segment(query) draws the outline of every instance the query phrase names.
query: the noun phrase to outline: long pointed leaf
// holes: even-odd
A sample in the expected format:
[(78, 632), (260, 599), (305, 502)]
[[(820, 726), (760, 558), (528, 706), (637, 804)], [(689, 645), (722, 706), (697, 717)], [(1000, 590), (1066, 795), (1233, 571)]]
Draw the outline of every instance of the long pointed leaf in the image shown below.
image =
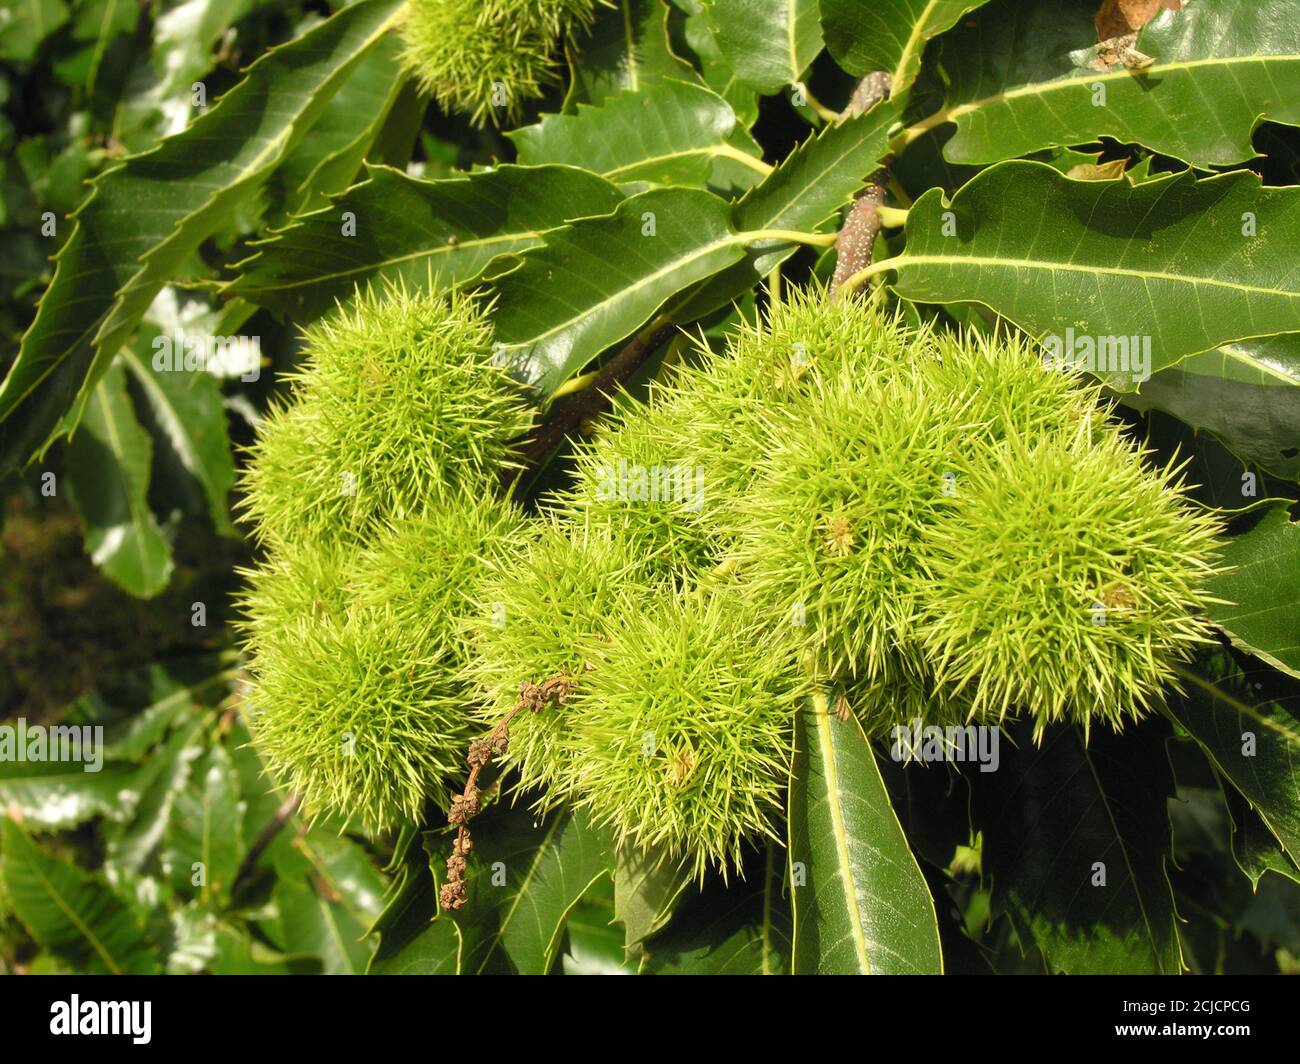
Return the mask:
[(58, 256), (56, 273), (0, 391), (0, 468), (21, 464), (51, 441), (61, 421), (70, 429), (79, 418), (81, 405), (158, 291), (202, 241), (227, 223), (235, 210), (253, 198), (270, 173), (306, 131), (350, 71), (393, 26), (400, 0), (359, 0), (298, 39), (266, 54), (249, 68), (246, 78), (183, 132), (101, 176), (78, 213), (75, 230)]
[(704, 0), (705, 11), (714, 37), (723, 56), (739, 77), (766, 94), (798, 81), (823, 47), (817, 0)]
[(1092, 69), (1097, 41), (1093, 18), (1097, 5), (1069, 0), (999, 0), (943, 38), (942, 67), (949, 81), (945, 107), (938, 115), (957, 124), (956, 134), (945, 144), (944, 154), (952, 163), (994, 162), (1053, 146), (1085, 143), (1106, 136), (1122, 142), (1136, 142), (1199, 167), (1233, 164), (1253, 157), (1252, 134), (1261, 117), (1290, 124), (1300, 124), (1300, 94), (1293, 89), (1300, 72), (1300, 23), (1291, 0), (1199, 0), (1159, 14), (1139, 33), (1135, 50), (1152, 62), (1136, 69), (1117, 63)]
[(1217, 648), (1179, 671), (1184, 694), (1169, 700), (1169, 714), (1188, 731), (1227, 780), (1245, 797), (1293, 861), (1300, 865), (1300, 684), (1267, 669), (1244, 671), (1227, 651)]
[(1212, 593), (1226, 602), (1211, 604), (1207, 610), (1212, 620), (1225, 630), (1233, 644), (1289, 674), (1300, 678), (1300, 523), (1290, 521), (1286, 505), (1272, 507), (1249, 531), (1229, 539), (1221, 560), (1230, 570), (1216, 577), (1209, 586)]
[(1212, 433), (1244, 463), (1257, 466), (1278, 477), (1300, 481), (1300, 336), (1298, 332), (1260, 339), (1239, 341), (1191, 357), (1158, 373), (1141, 385), (1138, 395), (1124, 397), (1125, 404), (1140, 410), (1155, 408), (1170, 413), (1195, 430)]
[(1175, 788), (1158, 720), (1121, 735), (1095, 728), (1085, 746), (1081, 732), (1072, 726), (1050, 728), (1039, 745), (1034, 745), (1028, 721), (1010, 733), (998, 770), (974, 782), (976, 821), (984, 836), (983, 873), (992, 880), (994, 900), (1011, 919), (1024, 943), (1038, 946), (1050, 970), (1076, 974), (1179, 974), (1182, 964), (1167, 864), (1172, 854), (1172, 832), (1166, 803)]
[(557, 956), (567, 915), (594, 880), (608, 873), (608, 833), (591, 827), (582, 816), (562, 809), (538, 823), (527, 810), (520, 809), (474, 821), (474, 859), (476, 866), (471, 878), (469, 903), (456, 917), (466, 946), (461, 957), (461, 973), (508, 972), (546, 975)]
[(260, 245), (227, 290), (301, 322), (317, 317), (340, 299), (348, 298), (356, 285), (391, 276), (422, 286), (432, 277), (446, 287), (474, 279), (496, 257), (538, 246), (546, 232), (578, 217), (612, 212), (623, 197), (614, 185), (586, 171), (566, 166), (506, 167), (433, 182), (414, 178), (388, 167), (367, 167), (367, 179), (336, 198), (331, 206), (305, 216)]
[(821, 21), (828, 49), (842, 68), (857, 77), (879, 70), (891, 73), (891, 94), (899, 95), (909, 87), (920, 69), (922, 52), (926, 42), (953, 27), (963, 15), (987, 2), (983, 0), (875, 0), (867, 5), (855, 0), (821, 0)]
[(724, 885), (716, 882), (684, 899), (668, 926), (645, 945), (648, 954), (641, 969), (650, 974), (729, 975), (785, 975), (790, 973), (790, 904), (785, 892), (785, 853), (774, 843), (768, 843), (762, 865), (743, 880)]
[(569, 42), (570, 85), (563, 108), (568, 113), (579, 103), (596, 105), (625, 89), (639, 90), (666, 78), (693, 80), (698, 77), (693, 67), (673, 53), (669, 42), (668, 27), (669, 6), (666, 0), (618, 0), (598, 8), (589, 33)]
[(67, 478), (71, 503), (81, 519), (87, 552), (109, 577), (133, 595), (144, 598), (154, 596), (165, 587), (173, 567), (170, 545), (164, 538), (147, 500), (152, 458), (152, 441), (138, 421), (126, 387), (125, 370), (117, 363), (106, 372), (93, 391), (82, 429), (67, 450)]
[(750, 140), (752, 150), (745, 153), (731, 143), (737, 131), (736, 117), (727, 101), (704, 86), (666, 79), (649, 88), (621, 93), (604, 101), (600, 107), (580, 105), (575, 115), (548, 114), (538, 123), (508, 133), (518, 150), (518, 161), (523, 164), (559, 163), (583, 167), (621, 185), (650, 183), (704, 186), (717, 159), (726, 157), (745, 162), (760, 174), (770, 169), (759, 159), (760, 148)]
[(873, 263), (872, 272), (896, 271), (895, 288), (908, 299), (925, 303), (981, 302), (1035, 335), (1076, 339), (1073, 358), (1087, 357), (1079, 339), (1092, 341), (1098, 376), (1119, 391), (1134, 390), (1143, 375), (1234, 340), (1300, 330), (1300, 277), (1294, 250), (1300, 239), (1300, 188), (1264, 188), (1255, 174), (1235, 172), (1197, 182), (1191, 173), (1171, 175), (1133, 186), (1126, 181), (1072, 181), (1046, 164), (1016, 160), (985, 169), (946, 202), (938, 188), (923, 194), (908, 214), (906, 247), (899, 256)]
[(825, 695), (817, 695), (799, 716), (790, 792), (790, 854), (794, 923), (793, 966), (795, 974), (910, 974), (942, 972), (942, 957), (934, 902), (893, 809), (870, 745), (855, 718), (844, 722), (831, 713)]
[(638, 330), (671, 295), (739, 260), (744, 254), (742, 238), (733, 227), (728, 203), (703, 190), (669, 187), (649, 191), (623, 201), (612, 215), (584, 220), (547, 236), (545, 246), (526, 253), (516, 269), (495, 281), (499, 299), (495, 320), (497, 338), (517, 371), (544, 392), (552, 390), (608, 346)]
[(88, 875), (73, 865), (40, 849), (10, 817), (3, 817), (3, 879), (9, 905), (39, 944), (76, 962), (82, 970), (113, 974), (157, 972), (159, 962), (132, 912), (100, 877)]

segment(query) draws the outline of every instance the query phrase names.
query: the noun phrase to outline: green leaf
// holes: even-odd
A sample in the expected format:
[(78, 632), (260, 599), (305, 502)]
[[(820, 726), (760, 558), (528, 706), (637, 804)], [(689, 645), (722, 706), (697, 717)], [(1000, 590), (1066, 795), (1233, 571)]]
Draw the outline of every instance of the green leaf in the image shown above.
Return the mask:
[(34, 831), (60, 830), (71, 827), (97, 816), (116, 818), (125, 814), (123, 792), (131, 794), (136, 766), (120, 764), (104, 764), (99, 771), (87, 771), (88, 765), (56, 762), (33, 762), (0, 760), (0, 809), (17, 809), (26, 825)]
[(739, 77), (764, 93), (775, 93), (785, 86), (799, 81), (823, 47), (817, 0), (703, 0), (713, 35), (723, 56)]
[(585, 219), (547, 235), (545, 246), (526, 252), (519, 267), (493, 281), (499, 297), (494, 320), (502, 353), (523, 377), (548, 394), (605, 348), (639, 329), (669, 297), (743, 257), (742, 238), (733, 227), (728, 203), (703, 190), (671, 187), (651, 190), (623, 201), (612, 215)]
[(624, 926), (624, 948), (630, 950), (662, 928), (668, 921), (678, 900), (690, 881), (689, 870), (664, 858), (661, 854), (628, 846), (616, 847), (613, 878), (613, 917)]
[(959, 848), (972, 846), (975, 834), (971, 824), (969, 786), (965, 776), (952, 765), (937, 766), (920, 762), (881, 758), (878, 763), (894, 809), (910, 845), (919, 858), (937, 869), (948, 870)]
[(1258, 890), (1259, 882), (1266, 872), (1271, 871), (1300, 883), (1300, 867), (1289, 856), (1260, 814), (1241, 793), (1231, 786), (1224, 786), (1223, 793), (1232, 822), (1231, 835), (1231, 849), (1238, 866), (1250, 880), (1253, 889)]
[(75, 40), (95, 42), (102, 47), (120, 35), (131, 32), (136, 24), (139, 11), (124, 0), (78, 0), (72, 27), (72, 35)]
[[(897, 118), (897, 108), (886, 102), (804, 140), (762, 183), (749, 191), (735, 206), (736, 226), (745, 230), (784, 229), (816, 233), (849, 202), (886, 153), (889, 129)], [(787, 242), (761, 241), (747, 249), (744, 259), (685, 293), (671, 308), (673, 321), (689, 323), (735, 300), (792, 254), (796, 248)]]
[(250, 936), (246, 928), (224, 920), (218, 922), (215, 928), (214, 942), (215, 952), (206, 969), (213, 975), (232, 974), (236, 975), (259, 974), (321, 974), (320, 960), (302, 955), (287, 955), (274, 950)]
[(146, 670), (142, 679), (146, 685), (142, 699), (132, 702), (130, 717), (105, 728), (105, 760), (143, 761), (151, 757), (155, 745), (196, 704), (213, 705), (220, 701), (240, 672), (240, 666), (215, 658), (199, 661), (203, 675), (183, 678), (155, 663)]
[(790, 791), (789, 829), (793, 917), (793, 969), (795, 974), (908, 974), (941, 972), (943, 968), (935, 904), (891, 805), (874, 754), (856, 719), (841, 722), (830, 710), (825, 693), (816, 695), (798, 716)]
[[(385, 277), (401, 278), (421, 286), (433, 275), (439, 285), (448, 286), (472, 280), (496, 257), (539, 245), (545, 233), (572, 219), (613, 211), (622, 197), (614, 185), (590, 173), (567, 166), (523, 167), (509, 165), (460, 177), (433, 181), (416, 179), (387, 167), (367, 167), (367, 180), (334, 199), (332, 205), (308, 216), (260, 245), (258, 253), (241, 265), (243, 272), (226, 290), (301, 322), (314, 318), (333, 306), (336, 299), (347, 299), (357, 284)], [(345, 235), (348, 216), (355, 221), (355, 235)]]
[(341, 192), (352, 184), (365, 158), (380, 133), (409, 76), (400, 59), (402, 47), (400, 36), (394, 33), (383, 38), (359, 61), (341, 87), (331, 96), (319, 118), (312, 125), (310, 135), (299, 142), (272, 175), (266, 190), (272, 206), (269, 222), (283, 224), (288, 214), (299, 214), (324, 207), (328, 196)]
[[(458, 972), (461, 950), (461, 933), (457, 923), (448, 917), (432, 919), (427, 916), (418, 916), (418, 925), (409, 929), (409, 937), (404, 937), (400, 948), (388, 949), (382, 940), (367, 969), (367, 974), (384, 975), (454, 975)], [(422, 907), (414, 904), (405, 911), (409, 917), (420, 912)]]
[(1154, 61), (1144, 68), (1089, 69), (1097, 45), (1093, 17), (1096, 5), (1060, 0), (1026, 4), (1018, 0), (1000, 0), (943, 38), (941, 65), (949, 83), (944, 108), (922, 125), (928, 128), (944, 120), (956, 122), (956, 134), (945, 144), (945, 156), (953, 162), (990, 163), (1053, 146), (1085, 143), (1106, 136), (1123, 143), (1134, 142), (1202, 168), (1240, 162), (1253, 157), (1252, 134), (1261, 117), (1290, 124), (1300, 123), (1300, 94), (1287, 90), (1300, 74), (1300, 23), (1291, 0), (1200, 0), (1177, 11), (1162, 11), (1140, 32), (1135, 48)]
[(599, 108), (580, 104), (575, 115), (550, 114), (538, 123), (507, 134), (517, 147), (520, 164), (559, 163), (583, 167), (621, 185), (675, 184), (704, 186), (717, 159), (728, 158), (744, 163), (757, 173), (766, 174), (771, 168), (761, 161), (758, 145), (750, 140), (753, 149), (745, 152), (731, 143), (737, 131), (736, 116), (725, 100), (706, 87), (681, 81), (663, 80), (646, 89), (630, 90), (606, 99)]
[(790, 905), (783, 892), (786, 855), (773, 844), (767, 845), (761, 870), (725, 887), (716, 881), (685, 898), (666, 929), (646, 943), (648, 955), (642, 970), (649, 974), (729, 975), (784, 975), (790, 972), (791, 946)]
[(139, 343), (122, 349), (119, 357), (136, 382), (146, 402), (157, 431), (156, 443), (164, 461), (194, 484), (204, 500), (214, 527), (220, 533), (233, 535), (227, 498), (235, 479), (234, 464), (230, 446), (225, 408), (217, 379), (204, 371), (180, 371), (177, 367), (156, 369), (155, 360), (141, 353)]
[[(1300, 188), (1264, 188), (1256, 175), (1239, 171), (1197, 182), (1190, 173), (1173, 174), (1132, 187), (1127, 181), (1072, 181), (1041, 162), (1013, 161), (983, 170), (947, 202), (938, 188), (923, 194), (909, 212), (903, 253), (871, 264), (870, 273), (896, 272), (893, 287), (908, 300), (925, 303), (981, 302), (1036, 336), (1050, 334), (1112, 343), (1098, 360), (1097, 375), (1118, 392), (1133, 390), (1138, 368), (1155, 372), (1194, 354), (1243, 338), (1300, 330), (1300, 278), (1290, 266), (1300, 234)], [(1246, 215), (1257, 225), (1257, 235), (1241, 235)], [(1143, 365), (1149, 338), (1150, 366)]]
[(164, 135), (181, 132), (194, 114), (193, 85), (202, 81), (215, 65), (216, 46), (222, 36), (254, 6), (255, 0), (188, 0), (158, 14), (152, 25), (151, 48), (144, 66), (153, 79), (147, 90), (122, 100), (115, 118), (115, 134), (128, 145), (141, 147), (153, 144), (156, 125)]
[(609, 874), (608, 832), (591, 827), (582, 814), (563, 809), (538, 822), (528, 810), (517, 809), (475, 819), (473, 831), (474, 846), (466, 906), (455, 914), (465, 945), (460, 961), (461, 974), (510, 973), (543, 975), (549, 972), (558, 954), (568, 913), (596, 879)]
[(1182, 966), (1166, 860), (1172, 854), (1172, 834), (1166, 800), (1174, 793), (1174, 782), (1158, 720), (1118, 735), (1106, 729), (1093, 729), (1086, 746), (1078, 728), (1061, 726), (1048, 729), (1040, 745), (1035, 744), (1027, 720), (1007, 733), (998, 770), (973, 782), (977, 825), (983, 830), (982, 870), (992, 882), (994, 902), (1006, 912), (1024, 943), (1037, 945), (1050, 970), (1073, 974), (1178, 974)]
[(217, 931), (219, 920), (217, 914), (194, 901), (171, 911), (171, 939), (168, 945), (166, 968), (167, 974), (196, 974), (207, 970), (217, 955)]
[(866, 112), (829, 127), (800, 144), (763, 183), (751, 190), (736, 206), (737, 225), (745, 230), (778, 229), (818, 230), (839, 210), (848, 204), (887, 153), (887, 133), (897, 119), (897, 108), (885, 101)]
[(1274, 506), (1247, 532), (1229, 538), (1224, 549), (1221, 563), (1234, 568), (1210, 581), (1209, 591), (1230, 604), (1211, 604), (1208, 611), (1210, 618), (1226, 632), (1233, 644), (1291, 675), (1300, 677), (1300, 525), (1289, 520), (1286, 506)]
[(699, 67), (704, 83), (728, 101), (744, 126), (751, 128), (758, 119), (759, 96), (754, 87), (740, 78), (723, 55), (709, 25), (709, 17), (700, 0), (675, 0), (675, 4), (686, 15), (678, 24), (680, 38)]
[(0, 59), (11, 60), (31, 60), (42, 42), (68, 19), (69, 11), (67, 5), (60, 0), (0, 0)]
[(1239, 341), (1187, 359), (1161, 371), (1142, 384), (1137, 395), (1124, 397), (1125, 404), (1140, 410), (1154, 408), (1168, 412), (1196, 430), (1212, 433), (1245, 464), (1256, 466), (1278, 477), (1300, 481), (1300, 344), (1300, 332), (1258, 339)]
[(425, 845), (411, 845), (392, 880), (383, 910), (371, 928), (380, 939), (367, 969), (368, 974), (456, 974), (459, 968), (462, 941), (460, 928), (449, 914), (438, 915), (437, 906), (438, 885), (431, 864), (438, 855), (425, 847), (445, 845), (441, 836), (431, 836)]
[(613, 917), (613, 883), (608, 878), (597, 881), (571, 911), (566, 922), (566, 936), (567, 948), (561, 960), (561, 967), (564, 975), (632, 975), (637, 973), (637, 965), (628, 958), (624, 944), (624, 935)]
[(1196, 433), (1177, 419), (1153, 410), (1146, 415), (1144, 428), (1147, 442), (1163, 456), (1180, 455), (1184, 463), (1183, 476), (1188, 497), (1199, 505), (1222, 511), (1221, 520), (1234, 520), (1251, 511), (1261, 511), (1275, 505), (1293, 489), (1286, 483), (1248, 469), (1213, 437)]
[(387, 884), (383, 876), (376, 869), (364, 847), (351, 839), (338, 836), (323, 829), (316, 829), (296, 841), (297, 849), (309, 863), (318, 883), (327, 884), (330, 895), (340, 901), (359, 922), (369, 928), (382, 914)]
[(1293, 861), (1300, 862), (1300, 684), (1269, 669), (1244, 670), (1227, 650), (1218, 647), (1178, 670), (1184, 694), (1169, 697), (1168, 713), (1197, 741), (1220, 772), (1247, 799)]
[(381, 876), (374, 870), (364, 852), (355, 842), (334, 836), (322, 828), (297, 838), (277, 854), (275, 864), (278, 878), (274, 894), (280, 916), (275, 926), (284, 949), (291, 954), (320, 957), (327, 974), (355, 974), (365, 971), (377, 944), (371, 930), (381, 915), (385, 885)]
[(358, 0), (297, 40), (267, 53), (250, 67), (245, 79), (183, 132), (101, 176), (77, 215), (76, 228), (58, 255), (56, 272), (0, 390), (0, 468), (19, 465), (47, 445), (60, 428), (75, 425), (86, 397), (160, 289), (208, 236), (224, 227), (238, 210), (252, 200), (270, 173), (300, 139), (353, 68), (391, 29), (400, 9), (399, 0)]
[(855, 0), (821, 0), (821, 23), (828, 50), (844, 70), (857, 77), (877, 70), (891, 73), (891, 94), (900, 96), (915, 79), (920, 67), (923, 49), (928, 41), (951, 28), (968, 12), (983, 5), (988, 0), (876, 0), (868, 5)]
[(196, 717), (186, 721), (173, 731), (165, 746), (150, 758), (137, 775), (136, 784), (139, 789), (139, 798), (133, 805), (131, 818), (106, 833), (108, 862), (133, 872), (139, 872), (162, 840), (176, 800), (188, 780), (192, 763), (203, 753), (202, 721)]
[(88, 102), (94, 100), (100, 87), (99, 76), (103, 62), (111, 46), (119, 54), (129, 48), (129, 42), (117, 43), (120, 37), (133, 33), (143, 13), (139, 7), (128, 0), (79, 0), (72, 30), (73, 40), (94, 42), (83, 85)]
[(311, 886), (305, 878), (282, 878), (277, 881), (273, 895), (279, 915), (279, 925), (287, 952), (320, 957), (325, 974), (360, 974), (365, 970), (375, 944), (366, 938), (366, 925), (360, 922), (342, 906), (334, 904)]
[(695, 81), (698, 76), (690, 64), (672, 53), (667, 26), (669, 10), (665, 0), (617, 0), (612, 5), (599, 7), (589, 34), (572, 42), (569, 53), (570, 83), (563, 110), (570, 112), (579, 104), (597, 105), (625, 90), (641, 90), (666, 78)]
[(8, 904), (38, 944), (76, 962), (78, 971), (118, 974), (140, 974), (158, 971), (159, 963), (141, 927), (128, 907), (99, 876), (87, 875), (73, 864), (41, 850), (11, 817), (3, 817), (3, 862), (0, 866)]
[(242, 836), (243, 803), (238, 798), (238, 783), (230, 757), (221, 745), (215, 744), (195, 766), (187, 785), (176, 798), (173, 812), (165, 830), (162, 863), (164, 873), (179, 892), (196, 896), (204, 904), (228, 897), (244, 851)]
[(121, 364), (113, 364), (96, 385), (79, 431), (67, 448), (66, 477), (70, 502), (80, 517), (87, 551), (93, 562), (126, 591), (140, 598), (153, 597), (167, 585), (173, 566), (170, 544), (165, 540), (147, 501), (153, 443), (138, 421), (126, 387), (125, 372)]

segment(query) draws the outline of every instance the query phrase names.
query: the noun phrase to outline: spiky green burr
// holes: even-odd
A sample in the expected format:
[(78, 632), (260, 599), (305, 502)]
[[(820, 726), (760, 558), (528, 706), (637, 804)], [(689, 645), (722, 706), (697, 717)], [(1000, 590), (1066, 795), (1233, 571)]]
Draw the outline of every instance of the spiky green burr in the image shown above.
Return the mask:
[(447, 780), (462, 775), (465, 747), (477, 731), (463, 677), (467, 656), (464, 629), (473, 608), (474, 587), (484, 569), (511, 556), (522, 534), (522, 517), (510, 504), (465, 494), (448, 497), (437, 510), (381, 528), (363, 552), (344, 547), (290, 548), (251, 572), (243, 605), (252, 680), (250, 727), (270, 770), (301, 796), (306, 812), (335, 814), (375, 832), (420, 815), (425, 800), (447, 803)]
[(610, 826), (617, 841), (660, 852), (666, 860), (682, 860), (700, 876), (710, 867), (724, 870), (739, 865), (744, 839), (761, 836), (775, 837), (790, 765), (792, 720), (798, 707), (811, 690), (793, 645), (776, 638), (735, 587), (721, 587), (707, 594), (671, 592), (625, 603), (607, 639), (593, 642), (577, 694), (564, 711), (572, 719), (559, 764), (559, 783), (596, 822)]
[(741, 322), (728, 338), (725, 351), (715, 357), (705, 346), (696, 352), (696, 358), (673, 370), (664, 383), (652, 386), (652, 416), (645, 420), (641, 433), (648, 444), (703, 467), (708, 490), (704, 511), (715, 518), (725, 516), (732, 501), (753, 483), (755, 458), (768, 448), (772, 426), (793, 418), (804, 394), (817, 382), (836, 375), (872, 381), (910, 359), (912, 351), (925, 348), (929, 340), (906, 329), (899, 319), (887, 316), (857, 300), (831, 302), (822, 288), (794, 289), (783, 302), (769, 305), (760, 323)]
[(741, 538), (734, 555), (762, 612), (782, 624), (787, 637), (807, 647), (819, 672), (829, 678), (890, 679), (897, 647), (905, 642), (912, 620), (913, 594), (907, 580), (922, 529), (941, 504), (961, 423), (961, 403), (929, 387), (917, 365), (905, 365), (890, 375), (874, 379), (843, 373), (814, 381), (790, 419), (776, 428), (758, 464), (759, 475), (737, 508)]
[(769, 305), (760, 324), (741, 323), (728, 337), (725, 351), (716, 355), (703, 344), (651, 388), (648, 403), (626, 402), (607, 419), (594, 439), (578, 447), (575, 457), (575, 487), (559, 501), (559, 509), (609, 526), (680, 582), (700, 578), (726, 558), (737, 530), (748, 518), (737, 514), (737, 504), (752, 488), (759, 457), (768, 449), (774, 428), (797, 416), (806, 391), (831, 376), (873, 381), (928, 347), (929, 341), (860, 301), (829, 302), (823, 289), (793, 290), (786, 301)]
[(465, 628), (479, 574), (519, 547), (523, 516), (495, 496), (513, 461), (512, 443), (530, 424), (530, 412), (515, 384), (493, 358), (491, 325), (481, 304), (464, 294), (436, 295), (394, 283), (364, 292), (304, 332), (304, 363), (292, 377), (292, 395), (262, 423), (246, 474), (244, 508), (267, 555), (248, 576), (243, 627), (252, 678), (250, 726), (270, 770), (300, 795), (306, 812), (335, 814), (375, 832), (420, 815), (425, 801), (447, 802), (447, 780), (461, 774), (465, 747), (475, 730), (463, 674), (466, 662)]
[(524, 101), (537, 96), (558, 78), (557, 50), (562, 36), (591, 23), (597, 0), (410, 0), (403, 19), (404, 64), (415, 74), (422, 88), (449, 110), (468, 113), (477, 124), (518, 118)]
[(973, 715), (988, 723), (1023, 710), (1031, 715), (1039, 733), (1052, 722), (1071, 719), (1086, 728), (1096, 719), (1118, 727), (1150, 710), (1174, 675), (1173, 664), (1208, 638), (1205, 585), (1214, 572), (1220, 522), (1185, 499), (1174, 467), (1153, 468), (1114, 427), (1083, 422), (1072, 431), (1050, 432), (1035, 438), (1013, 433), (970, 468), (953, 503), (924, 530), (915, 585), (918, 608), (914, 633), (944, 687), (971, 698)]
[[(653, 584), (646, 561), (631, 549), (627, 541), (596, 522), (542, 515), (527, 545), (506, 565), (498, 565), (484, 581), (476, 597), (471, 626), (474, 653), (467, 666), (466, 677), (480, 697), (480, 730), (490, 729), (516, 705), (523, 683), (539, 684), (556, 677), (584, 679), (593, 646), (611, 638), (623, 612), (638, 594), (649, 597)], [(524, 787), (550, 787), (549, 801), (561, 800), (567, 792), (557, 784), (566, 755), (562, 749), (573, 723), (568, 711), (518, 715), (512, 725), (507, 760), (518, 768)]]
[(568, 521), (605, 529), (646, 563), (648, 575), (687, 584), (717, 561), (718, 547), (716, 531), (710, 519), (710, 463), (696, 461), (696, 451), (683, 446), (680, 438), (670, 445), (660, 437), (664, 408), (637, 403), (622, 412), (600, 429), (594, 439), (579, 444), (574, 453), (574, 485), (554, 501), (555, 512)]
[(423, 513), (452, 491), (489, 484), (513, 461), (511, 445), (530, 426), (530, 411), (519, 389), (493, 355), (491, 325), (483, 304), (465, 294), (435, 295), (397, 283), (360, 291), (354, 300), (304, 330), (304, 363), (291, 377), (292, 401), (276, 409), (261, 425), (244, 481), (244, 510), (260, 540), (274, 548), (340, 539), (363, 543), (378, 523)]
[(271, 773), (299, 795), (308, 814), (334, 814), (373, 833), (420, 816), (426, 797), (446, 801), (446, 777), (460, 770), (465, 732), (463, 711), (435, 630), (403, 628), (393, 610), (378, 608), (351, 608), (341, 617), (302, 618), (262, 641), (249, 655), (255, 681), (249, 698), (249, 724), (261, 755)]

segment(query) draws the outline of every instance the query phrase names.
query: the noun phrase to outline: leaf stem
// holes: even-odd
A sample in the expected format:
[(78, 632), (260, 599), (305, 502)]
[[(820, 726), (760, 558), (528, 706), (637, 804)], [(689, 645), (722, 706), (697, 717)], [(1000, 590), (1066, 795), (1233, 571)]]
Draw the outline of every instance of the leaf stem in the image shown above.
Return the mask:
[(836, 234), (822, 234), (780, 229), (769, 229), (765, 230), (749, 231), (740, 234), (745, 243), (752, 243), (764, 240), (785, 241), (821, 247), (828, 247), (834, 245), (836, 238)]
[(806, 82), (794, 82), (793, 86), (803, 97), (808, 107), (824, 121), (830, 123), (838, 122), (840, 114), (824, 105), (812, 92)]
[(240, 864), (233, 880), (230, 893), (233, 898), (237, 890), (253, 872), (260, 857), (298, 809), (301, 798), (295, 793), (289, 793), (283, 800), (250, 848)]
[(871, 263), (848, 278), (841, 287), (850, 292), (854, 291), (873, 276), (884, 271), (895, 268), (901, 256), (895, 256)]
[(552, 400), (584, 390), (592, 384), (599, 376), (599, 371), (593, 371), (588, 373), (575, 376), (566, 381), (554, 390), (551, 396)]
[(771, 174), (775, 168), (761, 159), (730, 145), (718, 145), (710, 149), (711, 153), (719, 157), (732, 159), (747, 166), (765, 177)]
[(913, 204), (913, 202), (897, 178), (891, 172), (888, 182), (888, 188), (902, 208), (909, 209)]
[(904, 128), (893, 137), (890, 143), (890, 153), (896, 155), (916, 140), (928, 132), (950, 120), (950, 108), (944, 107), (913, 125)]

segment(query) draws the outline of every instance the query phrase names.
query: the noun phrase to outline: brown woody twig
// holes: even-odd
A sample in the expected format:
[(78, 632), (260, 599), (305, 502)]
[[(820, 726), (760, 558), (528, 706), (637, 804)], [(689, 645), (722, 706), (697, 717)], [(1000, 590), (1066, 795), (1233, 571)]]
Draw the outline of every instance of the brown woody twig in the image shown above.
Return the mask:
[[(837, 237), (837, 260), (832, 286), (832, 298), (837, 298), (844, 283), (871, 262), (875, 238), (882, 227), (877, 209), (883, 204), (889, 175), (887, 168), (880, 168), (870, 179), (867, 185), (857, 196)], [(856, 87), (841, 117), (846, 118), (864, 113), (890, 93), (891, 79), (888, 73), (879, 70), (863, 77)]]
[(283, 800), (271, 818), (255, 840), (240, 864), (232, 882), (231, 895), (252, 873), (260, 857), (298, 809), (300, 798), (296, 793), (290, 793)]
[(457, 832), (447, 864), (447, 878), (440, 890), (441, 909), (454, 912), (466, 903), (466, 884), (465, 875), (472, 846), (468, 823), (480, 811), (477, 781), (480, 773), (497, 757), (504, 755), (508, 747), (509, 725), (519, 713), (526, 709), (535, 714), (550, 704), (560, 705), (573, 693), (574, 683), (568, 676), (557, 675), (538, 685), (526, 682), (521, 684), (520, 697), (516, 704), (485, 738), (471, 740), (467, 760), (470, 770), (463, 792), (454, 796), (448, 814), (448, 822), (457, 826)]
[(585, 422), (603, 413), (609, 406), (613, 396), (678, 327), (664, 316), (653, 320), (641, 330), (599, 370), (593, 382), (582, 390), (557, 400), (542, 423), (519, 449), (519, 456), (524, 468), (534, 470), (541, 466), (551, 452), (561, 445), (566, 437), (579, 430)]

